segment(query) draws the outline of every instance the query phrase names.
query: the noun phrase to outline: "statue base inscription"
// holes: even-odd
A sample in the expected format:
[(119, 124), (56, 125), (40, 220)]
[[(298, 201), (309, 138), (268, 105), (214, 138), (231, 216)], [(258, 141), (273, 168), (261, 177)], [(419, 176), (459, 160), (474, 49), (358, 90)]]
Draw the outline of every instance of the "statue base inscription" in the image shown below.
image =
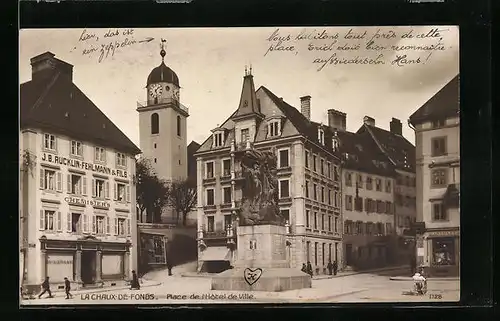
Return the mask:
[(238, 256), (233, 268), (218, 274), (212, 278), (211, 286), (212, 290), (257, 291), (263, 291), (278, 292), (311, 287), (311, 277), (297, 269), (290, 268), (287, 258), (286, 233), (286, 227), (277, 225), (251, 225), (237, 227), (238, 249)]

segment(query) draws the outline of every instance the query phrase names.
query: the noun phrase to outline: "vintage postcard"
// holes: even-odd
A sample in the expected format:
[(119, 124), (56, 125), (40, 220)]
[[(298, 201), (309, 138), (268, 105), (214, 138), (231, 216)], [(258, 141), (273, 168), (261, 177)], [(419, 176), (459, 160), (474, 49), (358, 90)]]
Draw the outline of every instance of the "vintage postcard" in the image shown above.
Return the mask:
[(20, 261), (19, 273), (21, 305), (153, 304), (403, 302), (447, 302), (460, 300), (459, 29), (455, 26), (323, 27), (276, 27), (258, 28), (186, 28), (26, 29), (20, 31), (20, 147), (19, 151)]

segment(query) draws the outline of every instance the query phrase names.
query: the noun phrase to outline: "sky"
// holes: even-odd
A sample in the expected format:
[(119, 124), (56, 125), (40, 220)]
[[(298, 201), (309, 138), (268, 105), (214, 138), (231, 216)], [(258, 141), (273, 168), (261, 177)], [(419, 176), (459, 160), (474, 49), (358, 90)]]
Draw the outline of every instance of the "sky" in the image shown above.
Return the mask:
[[(139, 147), (139, 136), (137, 102), (146, 100), (146, 81), (150, 71), (161, 63), (160, 50), (161, 38), (166, 40), (166, 52), (165, 63), (178, 74), (181, 90), (181, 103), (189, 108), (187, 132), (188, 143), (194, 140), (201, 143), (211, 134), (210, 130), (223, 122), (238, 107), (245, 67), (251, 65), (256, 89), (263, 85), (300, 111), (300, 96), (311, 95), (311, 120), (327, 124), (327, 110), (332, 108), (347, 113), (347, 130), (355, 131), (362, 125), (364, 115), (374, 118), (377, 126), (388, 130), (392, 116), (403, 122), (403, 135), (414, 144), (414, 132), (407, 124), (408, 117), (429, 99), (459, 72), (459, 32), (456, 26), (401, 26), (397, 27), (331, 27), (211, 28), (115, 29), (26, 29), (20, 31), (19, 70), (20, 84), (31, 80), (30, 58), (47, 51), (54, 53), (57, 58), (74, 65), (73, 78), (75, 84)], [(373, 60), (371, 65), (351, 62), (366, 62), (365, 58)], [(351, 63), (337, 64), (338, 60)], [(373, 39), (370, 49), (366, 45)], [(104, 53), (101, 59), (101, 47)]]

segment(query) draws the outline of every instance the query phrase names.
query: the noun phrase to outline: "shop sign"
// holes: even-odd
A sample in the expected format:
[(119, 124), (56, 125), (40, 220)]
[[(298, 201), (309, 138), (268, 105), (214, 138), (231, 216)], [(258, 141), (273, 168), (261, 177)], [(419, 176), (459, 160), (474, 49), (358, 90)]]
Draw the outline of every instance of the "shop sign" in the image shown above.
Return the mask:
[(65, 197), (64, 199), (68, 204), (79, 205), (88, 205), (96, 207), (106, 208), (110, 208), (110, 204), (102, 201), (97, 201), (89, 199), (78, 198), (74, 197)]
[(432, 237), (440, 236), (438, 237), (444, 236), (442, 237), (451, 236), (459, 236), (460, 234), (460, 232), (458, 231), (431, 231), (433, 232), (428, 231), (428, 236), (434, 236)]
[(102, 165), (89, 163), (82, 161), (61, 156), (57, 155), (53, 155), (48, 153), (42, 153), (41, 160), (47, 162), (77, 168), (77, 169), (88, 170), (95, 172), (119, 177), (127, 179), (128, 175), (127, 171), (118, 169), (112, 169), (108, 167)]
[(48, 260), (48, 264), (71, 264), (73, 263), (72, 260), (65, 260), (59, 259), (57, 260)]

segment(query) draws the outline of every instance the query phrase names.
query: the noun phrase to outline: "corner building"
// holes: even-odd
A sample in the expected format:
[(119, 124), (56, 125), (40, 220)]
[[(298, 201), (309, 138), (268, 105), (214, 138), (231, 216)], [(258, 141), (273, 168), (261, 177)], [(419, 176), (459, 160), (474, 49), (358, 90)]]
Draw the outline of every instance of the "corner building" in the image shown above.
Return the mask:
[(240, 205), (242, 197), (241, 184), (243, 180), (237, 154), (251, 148), (262, 150), (275, 150), (278, 163), (278, 187), (280, 212), (287, 221), (288, 230), (287, 249), (286, 254), (290, 267), (300, 269), (303, 263), (310, 261), (313, 267), (314, 274), (326, 274), (328, 261), (341, 260), (341, 241), (342, 221), (341, 214), (340, 161), (333, 151), (332, 132), (329, 127), (310, 120), (311, 96), (301, 97), (301, 111), (290, 105), (263, 86), (255, 90), (252, 72), (246, 71), (239, 105), (235, 112), (219, 126), (213, 129), (212, 133), (197, 151), (197, 173), (198, 199), (197, 214), (198, 226), (199, 262), (198, 271), (219, 272), (229, 268), (237, 257), (237, 249), (250, 244), (237, 244), (236, 226), (237, 226), (236, 212)]
[(38, 291), (45, 277), (49, 276), (53, 289), (62, 288), (65, 276), (73, 283), (72, 287), (112, 286), (129, 279), (132, 270), (137, 269), (136, 226), (136, 199), (134, 182), (135, 156), (141, 152), (85, 95), (73, 82), (73, 66), (56, 58), (54, 54), (47, 52), (31, 59), (32, 80), (20, 85), (20, 217), (20, 265), (21, 285)]

